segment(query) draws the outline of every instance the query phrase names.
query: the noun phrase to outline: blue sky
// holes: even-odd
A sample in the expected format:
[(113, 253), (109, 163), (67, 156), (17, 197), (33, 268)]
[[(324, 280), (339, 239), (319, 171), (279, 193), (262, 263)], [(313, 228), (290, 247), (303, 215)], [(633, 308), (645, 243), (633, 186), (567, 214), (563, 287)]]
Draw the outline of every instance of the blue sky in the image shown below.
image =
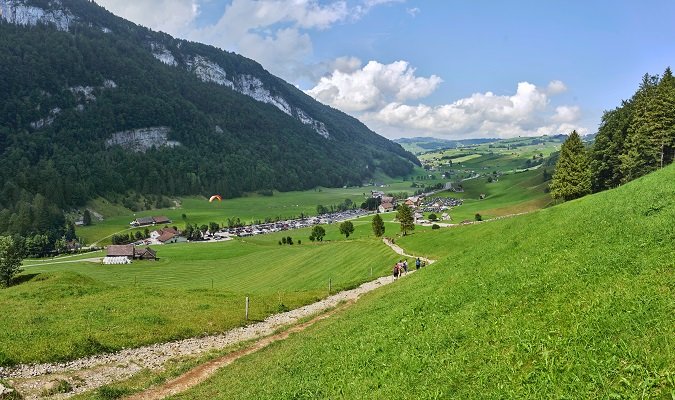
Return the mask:
[(430, 136), (448, 138), (503, 137), (563, 133), (576, 129), (583, 133), (595, 133), (603, 110), (614, 108), (634, 93), (644, 73), (659, 74), (668, 66), (675, 66), (675, 1), (526, 1), (268, 0), (100, 0), (96, 1), (117, 14), (138, 23), (177, 36), (214, 45), (255, 59), (271, 72), (300, 87), (315, 98), (359, 118), (373, 130), (388, 137)]

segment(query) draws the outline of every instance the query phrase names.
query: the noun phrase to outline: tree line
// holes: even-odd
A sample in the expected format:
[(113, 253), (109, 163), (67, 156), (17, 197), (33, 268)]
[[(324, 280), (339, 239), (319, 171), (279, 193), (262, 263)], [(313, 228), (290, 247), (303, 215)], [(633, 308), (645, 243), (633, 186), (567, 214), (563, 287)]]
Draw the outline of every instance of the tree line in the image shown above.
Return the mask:
[(645, 74), (635, 94), (615, 109), (604, 112), (594, 143), (588, 149), (582, 142), (577, 132), (573, 131), (567, 140), (563, 143), (551, 186), (551, 193), (554, 198), (568, 200), (578, 198), (590, 193), (606, 190), (628, 182), (672, 163), (675, 156), (675, 79), (669, 66), (661, 76)]

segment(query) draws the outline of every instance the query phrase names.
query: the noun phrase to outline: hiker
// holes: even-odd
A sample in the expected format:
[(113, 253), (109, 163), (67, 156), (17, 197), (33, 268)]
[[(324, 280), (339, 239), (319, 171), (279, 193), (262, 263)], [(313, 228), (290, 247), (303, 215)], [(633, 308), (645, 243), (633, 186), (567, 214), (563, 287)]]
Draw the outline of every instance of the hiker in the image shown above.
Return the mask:
[(400, 267), (399, 263), (396, 263), (393, 269), (393, 279), (396, 280), (399, 276), (400, 271)]
[(419, 270), (421, 265), (421, 262), (419, 257), (418, 256), (415, 262), (416, 268), (418, 270)]
[(402, 264), (403, 268), (405, 274), (407, 274), (408, 270), (408, 264), (407, 259), (405, 259)]

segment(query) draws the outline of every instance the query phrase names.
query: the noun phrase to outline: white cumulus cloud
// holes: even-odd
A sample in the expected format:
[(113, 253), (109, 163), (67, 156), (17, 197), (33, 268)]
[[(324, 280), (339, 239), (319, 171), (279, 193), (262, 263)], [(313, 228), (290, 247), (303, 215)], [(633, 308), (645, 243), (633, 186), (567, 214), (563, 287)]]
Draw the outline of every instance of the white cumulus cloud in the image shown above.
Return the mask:
[(559, 80), (553, 80), (555, 81), (551, 81), (548, 85), (548, 94), (553, 95), (561, 93), (566, 91), (567, 89), (566, 85), (561, 81)]
[(350, 72), (337, 70), (322, 78), (315, 87), (306, 92), (323, 102), (347, 112), (361, 119), (375, 130), (391, 137), (418, 135), (431, 135), (451, 137), (506, 137), (566, 133), (573, 129), (585, 132), (577, 123), (582, 113), (578, 106), (559, 106), (551, 110), (551, 97), (567, 89), (562, 81), (553, 81), (543, 88), (528, 82), (519, 82), (513, 94), (499, 95), (492, 92), (479, 93), (444, 104), (432, 106), (422, 103), (410, 104), (410, 101), (427, 97), (438, 88), (442, 80), (434, 75), (428, 78), (415, 76), (415, 70), (405, 60), (386, 65), (371, 60), (365, 67)]
[(325, 103), (329, 104), (346, 111), (364, 111), (382, 107), (392, 101), (405, 101), (425, 97), (432, 93), (442, 81), (438, 76), (433, 75), (427, 78), (415, 76), (415, 70), (406, 61), (399, 61), (389, 64), (382, 64), (373, 60), (362, 68), (354, 69), (355, 59), (350, 59), (349, 68), (336, 69), (329, 75), (320, 79), (315, 87), (307, 91), (308, 94)]

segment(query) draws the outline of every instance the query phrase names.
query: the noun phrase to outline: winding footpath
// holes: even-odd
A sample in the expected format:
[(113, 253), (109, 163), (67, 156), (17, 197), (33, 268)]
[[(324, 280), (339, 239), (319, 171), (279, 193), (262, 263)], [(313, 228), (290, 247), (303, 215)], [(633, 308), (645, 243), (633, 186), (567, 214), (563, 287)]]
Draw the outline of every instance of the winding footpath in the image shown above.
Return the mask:
[[(261, 322), (233, 329), (218, 335), (194, 338), (131, 349), (125, 349), (118, 352), (93, 356), (62, 363), (20, 365), (10, 368), (0, 368), (0, 378), (8, 379), (25, 400), (43, 398), (42, 394), (60, 380), (68, 381), (72, 387), (71, 392), (51, 396), (55, 399), (62, 399), (128, 378), (145, 369), (161, 371), (167, 362), (175, 358), (199, 356), (211, 351), (217, 351), (245, 341), (255, 340), (250, 346), (207, 362), (170, 381), (130, 397), (130, 399), (160, 399), (188, 389), (210, 377), (219, 369), (246, 355), (256, 352), (274, 342), (285, 339), (292, 333), (299, 332), (319, 321), (345, 309), (356, 302), (361, 295), (393, 282), (393, 277), (386, 276), (365, 283), (357, 288), (340, 292), (315, 303), (283, 313), (272, 315)], [(408, 257), (416, 257), (407, 253), (388, 239), (382, 241), (398, 254)], [(297, 321), (311, 316), (315, 318), (301, 324)], [(291, 326), (285, 330), (277, 334), (278, 329)], [(435, 261), (420, 257), (429, 264)], [(416, 271), (412, 269), (409, 274)]]

